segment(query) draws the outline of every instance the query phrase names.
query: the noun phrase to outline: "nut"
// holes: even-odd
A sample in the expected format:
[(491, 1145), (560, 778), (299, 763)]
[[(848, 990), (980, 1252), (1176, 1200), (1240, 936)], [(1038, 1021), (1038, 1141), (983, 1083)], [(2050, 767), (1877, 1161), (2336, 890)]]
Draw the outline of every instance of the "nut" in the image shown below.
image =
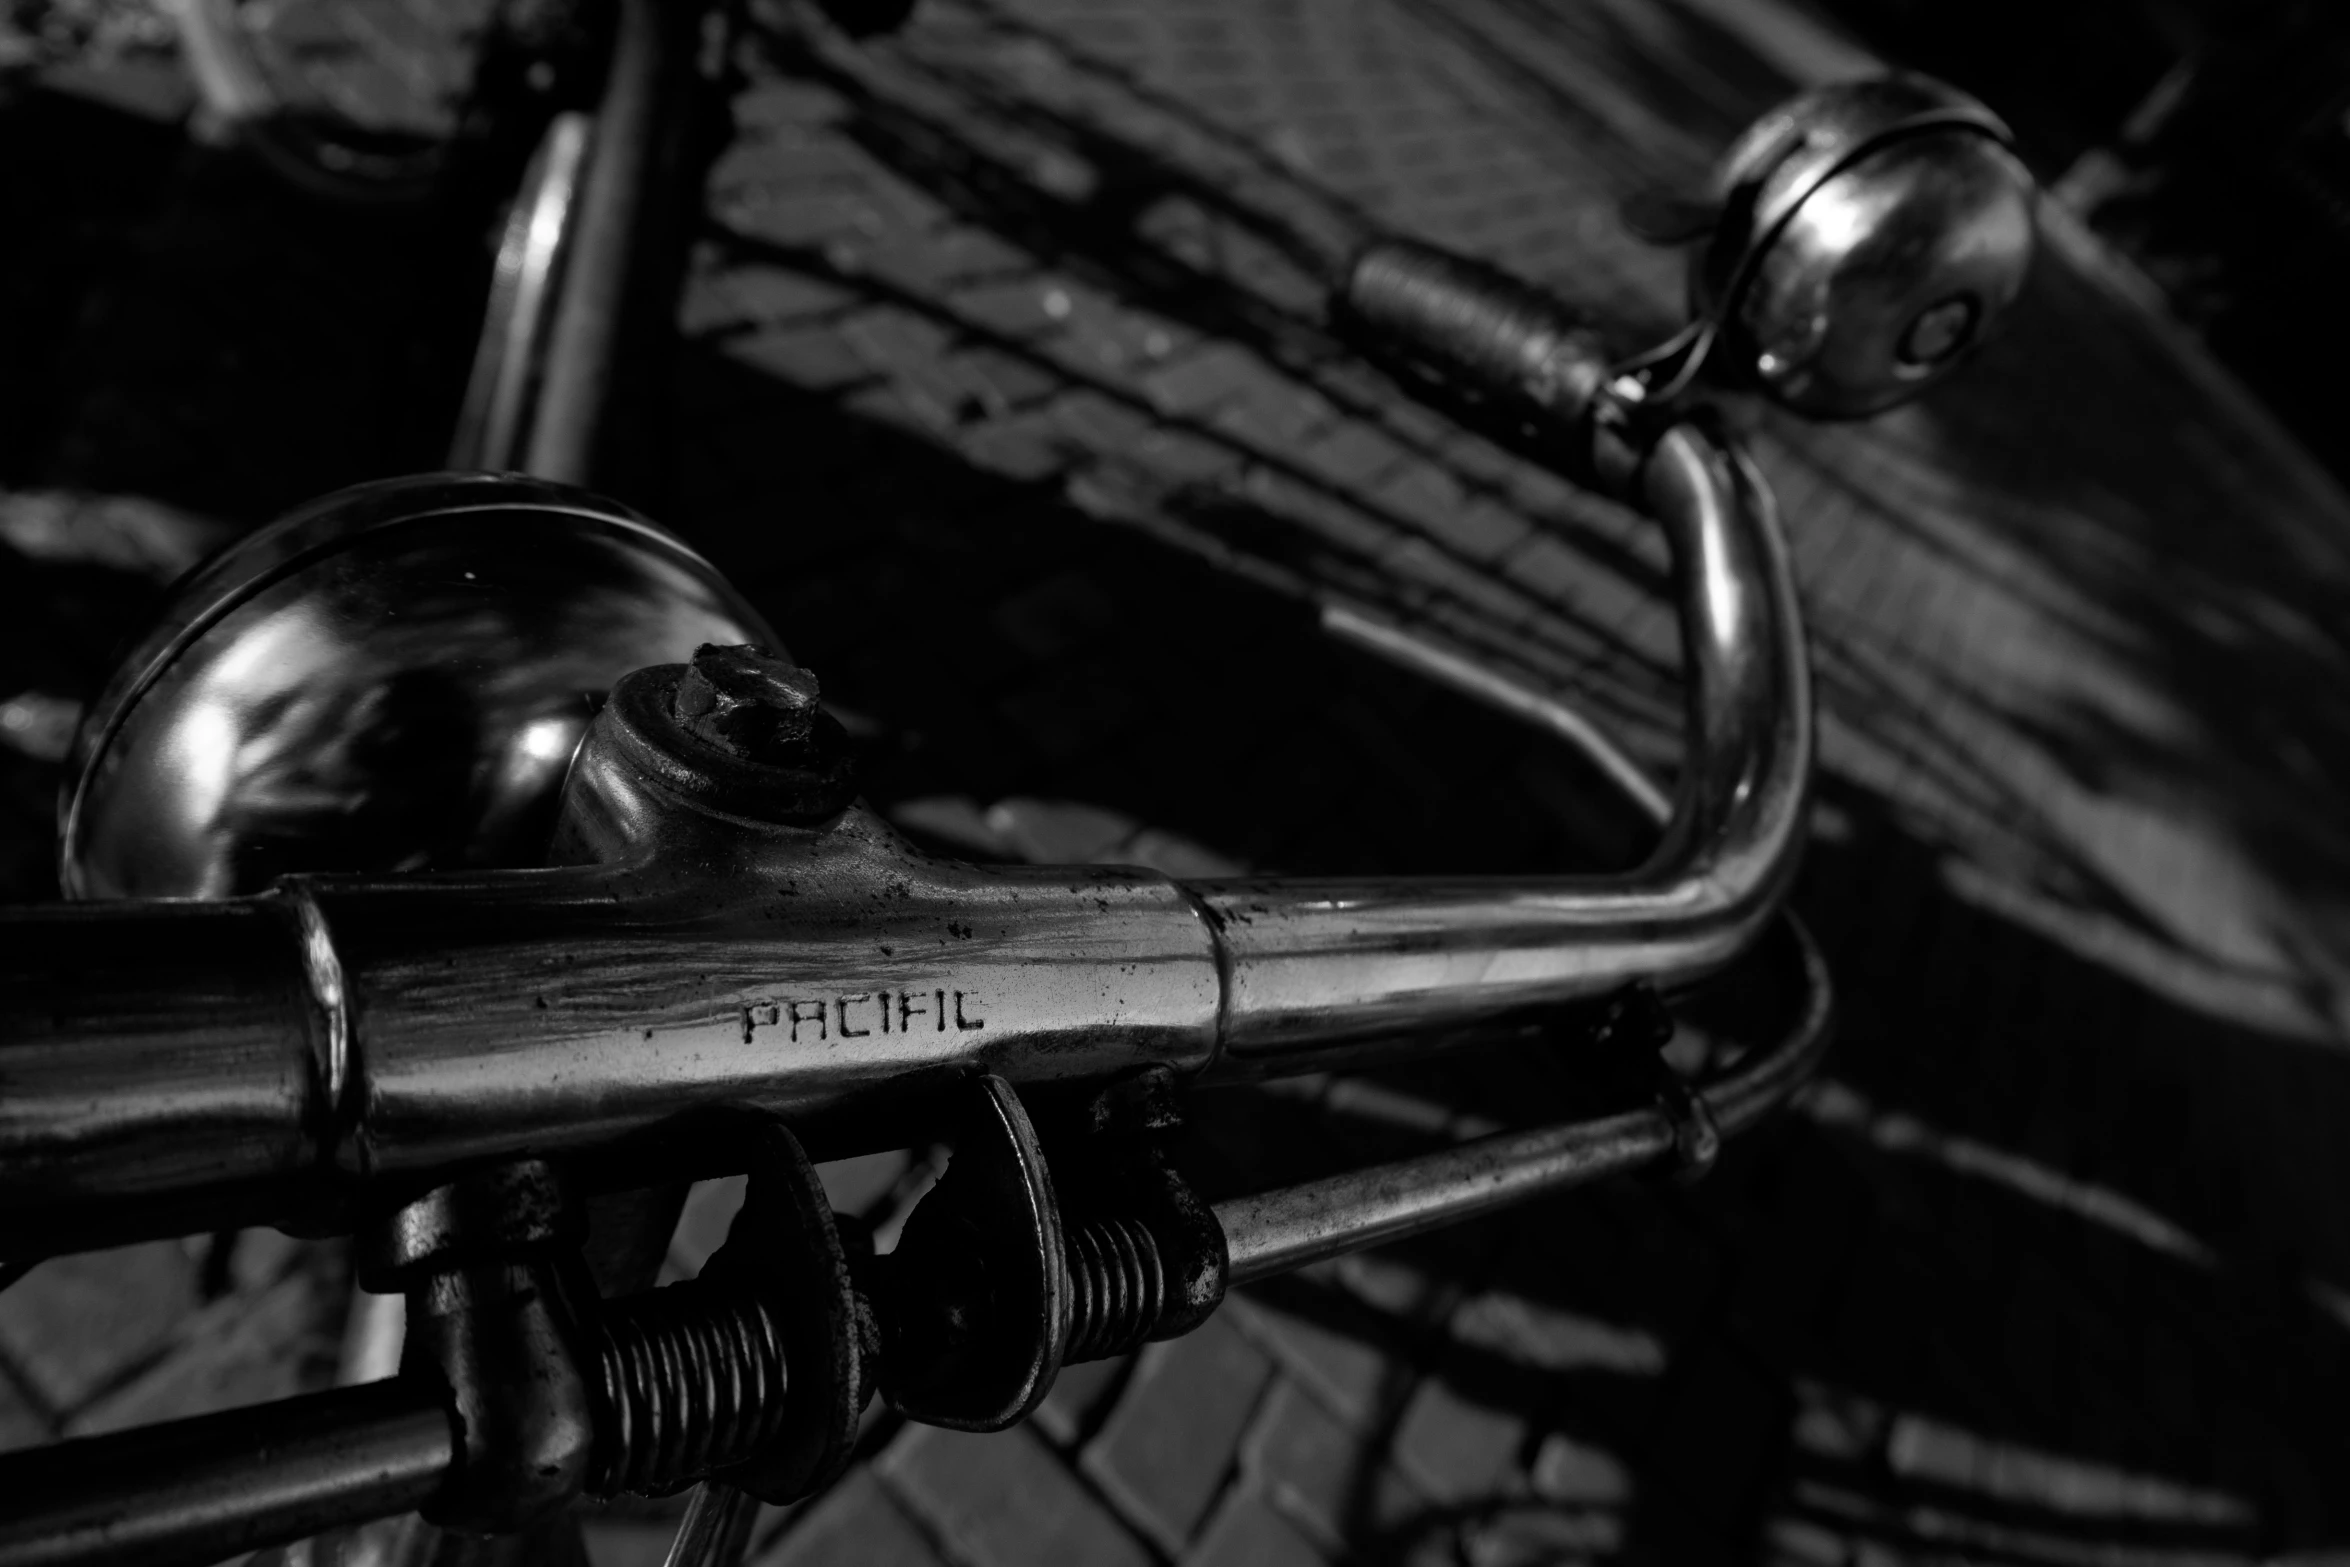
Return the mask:
[(754, 645), (723, 646), (702, 644), (675, 686), (671, 709), (681, 726), (698, 739), (734, 757), (755, 762), (790, 762), (794, 750), (809, 741), (819, 706), (820, 686), (815, 675)]

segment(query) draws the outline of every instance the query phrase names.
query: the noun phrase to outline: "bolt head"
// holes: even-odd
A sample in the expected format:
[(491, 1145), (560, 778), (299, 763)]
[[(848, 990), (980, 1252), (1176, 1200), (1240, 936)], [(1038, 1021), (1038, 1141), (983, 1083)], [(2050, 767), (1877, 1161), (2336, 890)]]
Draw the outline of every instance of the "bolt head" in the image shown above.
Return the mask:
[(730, 755), (749, 761), (787, 761), (789, 751), (808, 742), (819, 707), (820, 687), (815, 675), (755, 645), (722, 646), (704, 643), (697, 651), (676, 684), (672, 709), (680, 725), (697, 738)]

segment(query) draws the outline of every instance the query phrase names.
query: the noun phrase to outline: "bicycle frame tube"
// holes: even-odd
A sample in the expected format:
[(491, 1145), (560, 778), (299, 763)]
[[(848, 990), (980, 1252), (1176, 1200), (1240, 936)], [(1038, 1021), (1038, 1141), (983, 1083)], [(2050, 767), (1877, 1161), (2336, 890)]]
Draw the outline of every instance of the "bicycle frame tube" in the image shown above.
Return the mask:
[(1641, 481), (1679, 559), (1692, 740), (1673, 817), (1650, 863), (1628, 877), (1183, 883), (1137, 870), (980, 868), (921, 855), (860, 804), (816, 828), (759, 822), (697, 800), (645, 759), (661, 745), (659, 705), (615, 697), (590, 733), (567, 785), (565, 819), (578, 864), (545, 870), (399, 878), (291, 877), (264, 895), (208, 905), (138, 903), (10, 910), (0, 980), (0, 1233), (19, 1256), (228, 1222), (341, 1223), (339, 1206), (362, 1182), (418, 1182), (471, 1159), (636, 1145), (699, 1106), (745, 1102), (788, 1115), (819, 1146), (925, 1071), (987, 1069), (1019, 1082), (1102, 1076), (1154, 1061), (1210, 1081), (1278, 1075), (1350, 1060), (1365, 1042), (1603, 994), (1634, 980), (1671, 985), (1717, 969), (1756, 937), (1786, 890), (1806, 808), (1811, 719), (1798, 605), (1765, 492), (1735, 453), (1692, 425), (1659, 438)]

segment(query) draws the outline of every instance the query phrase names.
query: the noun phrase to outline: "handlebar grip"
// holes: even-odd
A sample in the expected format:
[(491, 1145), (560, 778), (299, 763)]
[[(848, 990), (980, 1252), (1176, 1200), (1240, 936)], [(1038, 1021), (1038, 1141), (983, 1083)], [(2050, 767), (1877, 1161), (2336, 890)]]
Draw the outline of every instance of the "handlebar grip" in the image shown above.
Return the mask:
[(1494, 269), (1416, 242), (1383, 239), (1364, 248), (1351, 261), (1333, 301), (1335, 315), (1374, 352), (1400, 357), (1457, 391), (1510, 406), (1512, 412), (1549, 424), (1580, 424), (1608, 375), (1609, 358), (1596, 332), (1560, 302)]

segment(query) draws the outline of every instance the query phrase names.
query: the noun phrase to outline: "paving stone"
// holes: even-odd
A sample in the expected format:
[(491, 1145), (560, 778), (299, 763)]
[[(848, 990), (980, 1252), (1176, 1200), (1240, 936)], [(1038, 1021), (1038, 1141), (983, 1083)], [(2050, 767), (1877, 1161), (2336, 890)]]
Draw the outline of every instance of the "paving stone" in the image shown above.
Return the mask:
[[(1319, 1308), (1311, 1313), (1280, 1304), (1272, 1291), (1250, 1291), (1227, 1303), (1223, 1312), (1280, 1362), (1286, 1372), (1312, 1387), (1319, 1400), (1356, 1424), (1372, 1421), (1402, 1395), (1392, 1337), (1380, 1331), (1381, 1324), (1358, 1305), (1325, 1287), (1308, 1296), (1298, 1293), (1294, 1284), (1286, 1297), (1297, 1305), (1312, 1299)], [(1311, 1285), (1315, 1274), (1299, 1275), (1299, 1282)]]
[(1350, 500), (1300, 481), (1267, 465), (1252, 466), (1244, 478), (1242, 492), (1250, 502), (1309, 530), (1318, 541), (1366, 559), (1383, 559), (1400, 539), (1394, 526)]
[(1331, 1553), (1343, 1559), (1370, 1541), (1384, 1540), (1429, 1512), (1428, 1498), (1387, 1461), (1385, 1435), (1334, 1416), (1299, 1384), (1285, 1378), (1275, 1381), (1240, 1451), (1248, 1482)]
[(1052, 416), (1079, 446), (1088, 451), (1115, 453), (1123, 451), (1157, 427), (1145, 409), (1133, 403), (1090, 388), (1077, 388), (1054, 400)]
[(1062, 285), (1030, 276), (976, 282), (956, 289), (948, 297), (948, 306), (957, 316), (1002, 336), (1017, 339), (1045, 338), (1062, 332), (1071, 311), (1068, 292)]
[(68, 1422), (67, 1435), (90, 1435), (284, 1398), (326, 1383), (341, 1330), (339, 1299), (323, 1299), (316, 1279), (298, 1273), (257, 1294), (226, 1296), (174, 1325), (175, 1348), (133, 1378), (83, 1405)]
[(877, 1212), (903, 1182), (916, 1160), (912, 1149), (894, 1149), (816, 1164), (816, 1171), (824, 1187), (828, 1201), (838, 1213), (867, 1217)]
[(1455, 555), (1441, 543), (1418, 537), (1403, 537), (1381, 557), (1381, 566), (1420, 587), (1428, 601), (1444, 595), (1464, 607), (1469, 624), (1489, 632), (1513, 627), (1538, 616), (1541, 608), (1527, 597), (1522, 588)]
[(690, 1189), (665, 1259), (661, 1282), (697, 1277), (706, 1263), (725, 1243), (748, 1189), (748, 1176), (731, 1176), (696, 1182)]
[[(832, 314), (856, 303), (859, 297), (853, 289), (802, 271), (776, 266), (751, 264), (727, 267), (720, 286), (706, 295), (690, 292), (688, 298), (722, 298), (732, 311), (728, 319), (759, 326), (789, 325)], [(693, 333), (694, 323), (686, 322), (683, 329)]]
[(812, 192), (788, 187), (780, 191), (754, 184), (723, 186), (714, 200), (715, 217), (728, 230), (745, 240), (784, 251), (814, 252), (842, 240), (859, 238), (874, 219), (873, 210), (858, 194), (835, 191)]
[(1562, 606), (1574, 603), (1579, 592), (1587, 590), (1599, 570), (1587, 554), (1551, 534), (1536, 533), (1500, 561), (1500, 568), (1509, 578), (1540, 599)]
[(1043, 1439), (1023, 1426), (995, 1434), (973, 1435), (913, 1424), (904, 1429), (878, 1459), (878, 1470), (907, 1508), (928, 1524), (928, 1531), (971, 1567), (1025, 1567), (1038, 1562), (1084, 1562), (1090, 1567), (1150, 1567), (1152, 1556), (1060, 1462)]
[(1049, 409), (990, 420), (959, 434), (957, 447), (975, 463), (992, 472), (1015, 480), (1040, 481), (1059, 476), (1069, 465), (1070, 455), (1054, 410)]
[(1543, 1438), (1529, 1471), (1529, 1482), (1534, 1493), (1550, 1502), (1578, 1507), (1619, 1507), (1631, 1497), (1633, 1486), (1626, 1460), (1600, 1446), (1554, 1431)]
[(1143, 383), (1152, 402), (1166, 414), (1199, 415), (1222, 404), (1258, 395), (1271, 371), (1251, 353), (1227, 344), (1210, 344), (1148, 372)]
[(849, 100), (834, 88), (803, 78), (770, 75), (761, 77), (732, 99), (730, 108), (737, 125), (748, 133), (771, 133), (783, 129), (825, 125), (839, 120), (849, 111)]
[(1184, 1559), (1188, 1567), (1322, 1567), (1326, 1559), (1309, 1541), (1260, 1498), (1244, 1490), (1231, 1491), (1191, 1552)]
[(305, 1242), (268, 1227), (253, 1227), (237, 1233), (229, 1247), (226, 1285), (235, 1293), (256, 1294), (271, 1287), (297, 1270), (308, 1269), (318, 1276), (341, 1275), (346, 1269), (339, 1247), (322, 1248), (319, 1243)]
[(1064, 1365), (1047, 1396), (1030, 1418), (1059, 1447), (1073, 1447), (1091, 1435), (1100, 1418), (1106, 1413), (1109, 1399), (1121, 1389), (1130, 1361), (1124, 1358)]
[(1784, 1517), (1773, 1519), (1764, 1532), (1770, 1550), (1764, 1559), (1772, 1564), (1784, 1564), (1788, 1567), (1859, 1567), (1863, 1559), (1846, 1539), (1835, 1531), (1810, 1520)]
[(948, 328), (918, 313), (893, 305), (880, 305), (854, 312), (833, 325), (840, 338), (875, 368), (887, 370), (901, 390), (910, 384), (939, 402), (952, 406), (967, 390), (952, 373), (944, 352), (953, 337)]
[(0, 1363), (0, 1452), (50, 1441), (56, 1433), (46, 1412), (35, 1403), (32, 1395), (20, 1382), (19, 1375), (12, 1366)]
[(1448, 1326), (1457, 1343), (1487, 1351), (1531, 1371), (1592, 1371), (1627, 1377), (1656, 1377), (1665, 1370), (1669, 1351), (1654, 1332), (1641, 1326), (1610, 1322), (1578, 1310), (1502, 1290), (1484, 1292), (1462, 1303)]
[(714, 187), (725, 191), (754, 185), (782, 195), (802, 190), (854, 194), (867, 165), (854, 148), (834, 138), (802, 134), (776, 134), (740, 141), (727, 148), (711, 169), (709, 179)]
[(1296, 461), (1335, 483), (1367, 488), (1407, 459), (1403, 448), (1372, 424), (1351, 420), (1338, 425), (1297, 452)]
[(1467, 559), (1492, 566), (1518, 547), (1530, 536), (1534, 525), (1515, 509), (1487, 495), (1469, 495), (1461, 505), (1447, 514), (1435, 530), (1445, 543)]
[(1330, 1276), (1358, 1300), (1402, 1323), (1433, 1320), (1446, 1314), (1454, 1305), (1460, 1290), (1455, 1283), (1394, 1247), (1343, 1255), (1331, 1265)]
[(1421, 1380), (1404, 1409), (1392, 1443), (1397, 1462), (1413, 1480), (1439, 1502), (1458, 1503), (1495, 1494), (1511, 1483), (1514, 1460), (1527, 1437), (1527, 1417), (1523, 1412), (1500, 1408), (1467, 1394), (1441, 1371)]
[(1798, 1450), (1856, 1466), (1873, 1462), (1883, 1457), (1893, 1416), (1878, 1403), (1847, 1391), (1806, 1383), (1798, 1386), (1798, 1407), (1792, 1429), (1792, 1443)]
[[(941, 1567), (942, 1558), (891, 1497), (870, 1468), (853, 1469), (797, 1518), (773, 1546), (749, 1561), (748, 1567)], [(1078, 1559), (1036, 1557), (1028, 1560)]]
[(815, 390), (831, 390), (868, 379), (874, 374), (868, 363), (827, 327), (813, 325), (756, 332), (727, 339), (722, 347), (728, 357), (789, 384)]
[(197, 1302), (196, 1264), (178, 1241), (158, 1241), (130, 1247), (49, 1259), (0, 1296), (0, 1347), (51, 1410), (74, 1411), (116, 1376), (166, 1343)]
[(941, 442), (954, 436), (961, 421), (955, 405), (938, 399), (926, 388), (875, 380), (855, 387), (839, 399), (840, 405), (858, 418), (920, 440)]
[(1163, 428), (1149, 431), (1126, 453), (1135, 463), (1162, 481), (1178, 485), (1225, 477), (1239, 467), (1243, 457), (1224, 443), (1175, 429)]
[(1429, 461), (1415, 460), (1398, 467), (1380, 480), (1375, 491), (1378, 504), (1408, 521), (1430, 537), (1444, 538), (1467, 505), (1467, 494), (1454, 476)]
[(1126, 1390), (1101, 1432), (1084, 1450), (1084, 1468), (1162, 1550), (1178, 1555), (1207, 1513), (1233, 1468), (1233, 1453), (1272, 1368), (1266, 1357), (1218, 1314), (1188, 1336), (1144, 1347)]
[(990, 416), (1034, 405), (1061, 392), (1067, 384), (1063, 376), (1031, 359), (984, 345), (960, 347), (947, 361), (946, 369), (957, 381), (973, 389)]
[(935, 260), (935, 276), (943, 283), (954, 285), (1033, 270), (1036, 258), (1005, 237), (977, 227), (955, 227), (928, 235), (922, 248)]
[(1468, 1520), (1462, 1527), (1461, 1558), (1472, 1567), (1562, 1567), (1566, 1564), (1619, 1558), (1630, 1533), (1623, 1517), (1614, 1511), (1514, 1505), (1505, 1505)]
[(1233, 400), (1216, 403), (1208, 420), (1216, 429), (1251, 447), (1287, 458), (1298, 452), (1336, 416), (1330, 405), (1316, 394), (1293, 385), (1268, 368)]

